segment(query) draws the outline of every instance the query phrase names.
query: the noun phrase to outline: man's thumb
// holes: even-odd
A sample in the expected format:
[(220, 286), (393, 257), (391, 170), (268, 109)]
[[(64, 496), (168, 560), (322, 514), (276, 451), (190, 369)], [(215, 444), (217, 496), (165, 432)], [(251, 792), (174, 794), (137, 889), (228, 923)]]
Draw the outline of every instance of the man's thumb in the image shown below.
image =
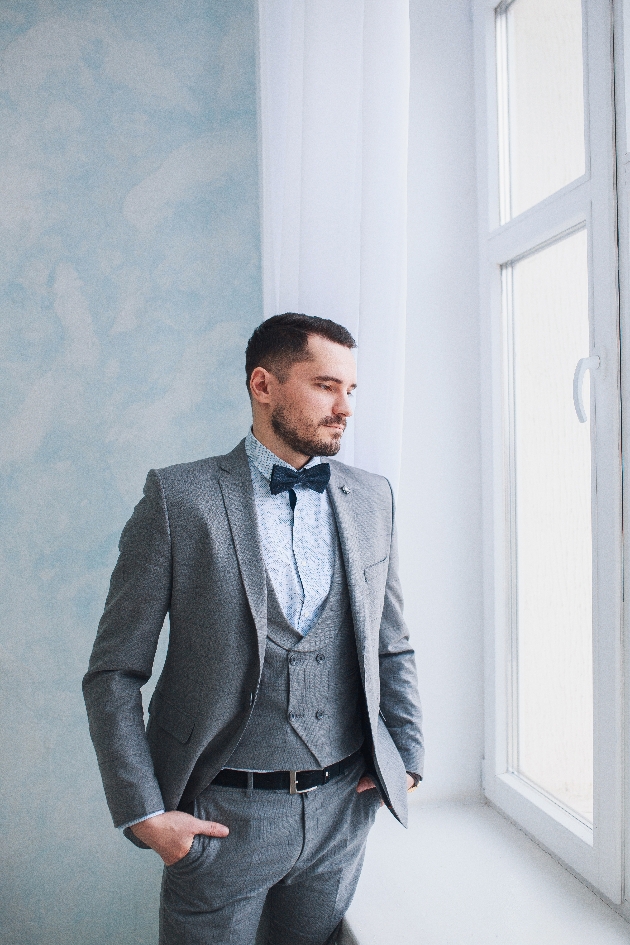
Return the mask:
[(229, 830), (226, 826), (216, 822), (203, 820), (196, 818), (196, 823), (195, 832), (201, 834), (214, 837), (225, 837), (229, 835)]

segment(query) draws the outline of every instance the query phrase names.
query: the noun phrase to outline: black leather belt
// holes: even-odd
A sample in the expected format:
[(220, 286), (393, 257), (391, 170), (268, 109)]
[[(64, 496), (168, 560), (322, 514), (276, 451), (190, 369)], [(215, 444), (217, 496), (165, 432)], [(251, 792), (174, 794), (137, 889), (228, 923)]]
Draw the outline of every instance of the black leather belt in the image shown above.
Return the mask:
[[(292, 794), (298, 794), (305, 793), (325, 784), (343, 773), (363, 755), (360, 749), (348, 757), (326, 768), (318, 770), (253, 772), (253, 789), (272, 790), (287, 790)], [(212, 784), (247, 789), (250, 772), (232, 769), (222, 769), (217, 776), (213, 779)]]

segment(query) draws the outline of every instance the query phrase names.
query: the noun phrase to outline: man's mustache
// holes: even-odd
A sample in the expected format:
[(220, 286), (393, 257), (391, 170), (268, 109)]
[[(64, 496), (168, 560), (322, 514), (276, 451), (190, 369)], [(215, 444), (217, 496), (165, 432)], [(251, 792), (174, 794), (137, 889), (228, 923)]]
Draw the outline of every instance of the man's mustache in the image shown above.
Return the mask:
[(345, 417), (341, 416), (336, 417), (329, 417), (325, 418), (321, 421), (319, 425), (324, 426), (341, 425), (345, 429), (347, 421)]

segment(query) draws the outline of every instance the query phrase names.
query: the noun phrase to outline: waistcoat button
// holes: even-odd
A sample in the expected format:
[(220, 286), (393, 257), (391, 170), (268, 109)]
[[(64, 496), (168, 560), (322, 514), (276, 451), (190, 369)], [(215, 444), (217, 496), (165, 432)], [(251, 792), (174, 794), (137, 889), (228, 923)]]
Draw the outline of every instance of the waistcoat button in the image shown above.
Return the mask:
[(317, 653), (316, 659), (317, 663), (322, 663), (325, 659), (325, 654), (321, 653)]
[(324, 710), (317, 710), (315, 714), (315, 716), (317, 720), (321, 720), (324, 716), (325, 714)]
[(294, 656), (290, 656), (289, 659), (289, 664), (291, 665), (295, 665), (298, 661), (296, 657)]

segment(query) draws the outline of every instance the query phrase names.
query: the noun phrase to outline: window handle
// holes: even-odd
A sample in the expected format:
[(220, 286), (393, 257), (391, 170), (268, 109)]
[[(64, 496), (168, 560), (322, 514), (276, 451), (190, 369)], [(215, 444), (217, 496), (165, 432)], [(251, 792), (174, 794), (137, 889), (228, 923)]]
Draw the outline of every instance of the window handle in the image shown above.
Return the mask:
[(573, 398), (575, 410), (579, 421), (582, 423), (586, 422), (587, 416), (584, 407), (582, 396), (582, 391), (584, 376), (587, 370), (595, 371), (600, 365), (600, 359), (597, 355), (592, 357), (582, 358), (578, 361), (574, 374), (573, 385)]

